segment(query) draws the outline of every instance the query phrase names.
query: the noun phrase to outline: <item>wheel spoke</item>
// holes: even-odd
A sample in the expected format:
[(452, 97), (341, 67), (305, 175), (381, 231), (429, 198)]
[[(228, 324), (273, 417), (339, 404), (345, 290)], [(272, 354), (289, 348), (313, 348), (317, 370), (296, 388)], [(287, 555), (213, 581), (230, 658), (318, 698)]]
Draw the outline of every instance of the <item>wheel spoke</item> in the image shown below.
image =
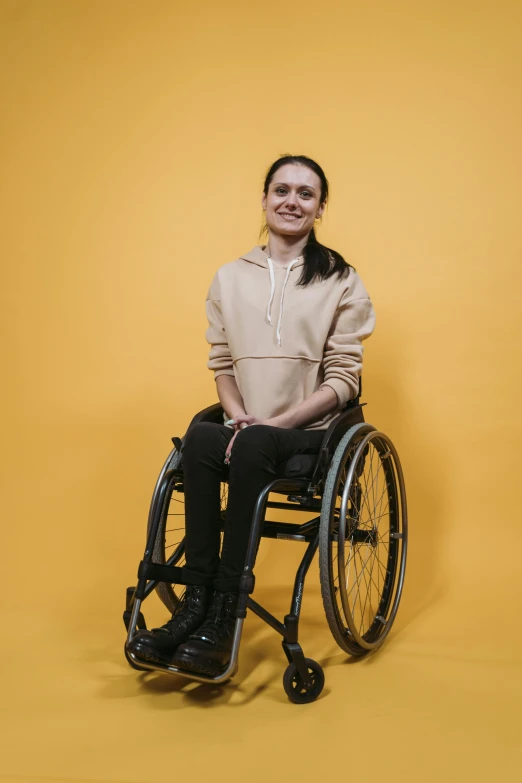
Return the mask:
[[(364, 565), (362, 570), (364, 581), (366, 585), (366, 595), (362, 612), (361, 621), (359, 627), (360, 634), (364, 623), (364, 614), (366, 607), (369, 595), (369, 586), (368, 581), (366, 577)], [(362, 560), (360, 553), (359, 549), (359, 556)]]
[(354, 603), (354, 608), (355, 606), (355, 602), (360, 593), (360, 580), (362, 575), (363, 574), (358, 572), (357, 566), (357, 562), (355, 558), (354, 561), (354, 569), (357, 575), (357, 577), (351, 589), (349, 594), (353, 591), (355, 587), (359, 588), (355, 596)]
[[(351, 554), (348, 560), (348, 571), (346, 575), (346, 590), (348, 587), (349, 578), (350, 572), (350, 568), (351, 562), (353, 558), (353, 554)], [(353, 540), (351, 540), (350, 543), (350, 553), (354, 552), (353, 551)]]
[[(362, 546), (351, 547), (346, 576), (346, 593), (352, 604), (352, 615), (355, 623), (356, 606), (360, 616), (357, 625), (360, 635), (364, 634), (366, 628), (370, 628), (376, 612), (375, 601), (379, 605), (386, 582), (387, 570), (378, 554), (378, 547), (382, 544), (387, 556), (389, 551), (383, 536), (389, 531), (389, 522), (380, 533), (379, 528), (385, 518), (390, 516), (386, 495), (388, 487), (379, 451), (370, 443), (362, 470), (355, 472), (359, 477), (350, 494), (352, 513), (346, 522), (358, 522), (357, 529), (372, 531), (375, 536), (374, 545), (368, 550), (368, 554), (362, 552)], [(352, 560), (354, 573), (353, 585), (350, 582)], [(359, 503), (357, 503), (356, 491), (359, 485)], [(363, 585), (366, 593), (363, 599), (362, 592)], [(359, 505), (359, 514), (357, 514), (357, 505)], [(376, 569), (377, 582), (374, 575)]]
[[(381, 595), (379, 586), (375, 581), (373, 577), (373, 572), (377, 558), (376, 551), (374, 551), (373, 556), (372, 564), (370, 573), (369, 574), (370, 579), (373, 583), (378, 592), (379, 596), (379, 601), (380, 599), (380, 595)], [(379, 574), (379, 570), (378, 568), (378, 572)]]
[(360, 574), (356, 563), (353, 565), (357, 575), (357, 578), (349, 592), (348, 597), (357, 585), (358, 589), (355, 595), (352, 608), (352, 616), (354, 612), (357, 599), (359, 597), (359, 604), (361, 611), (361, 615), (364, 616), (364, 609), (362, 605), (362, 600), (360, 596), (361, 578), (363, 578), (365, 583), (368, 585), (365, 574), (366, 566), (373, 552), (372, 548), (364, 561), (361, 555), (359, 547), (359, 556), (361, 568)]
[(370, 471), (372, 479), (373, 479), (369, 489), (368, 488), (368, 484), (366, 479), (366, 475), (363, 468), (363, 473), (360, 475), (364, 476), (365, 486), (365, 492), (364, 496), (365, 504), (369, 514), (370, 518), (372, 517), (369, 505), (369, 492), (372, 491), (374, 482), (376, 477), (373, 477), (373, 456), (374, 450), (372, 450), (372, 454), (370, 460)]
[[(386, 481), (385, 480), (383, 489), (380, 497), (378, 502), (381, 504), (379, 510), (380, 512), (382, 509), (382, 504), (385, 494), (387, 494), (388, 486)], [(380, 518), (389, 514), (389, 511), (384, 514), (380, 514), (379, 517)]]
[[(387, 516), (389, 516), (389, 512), (385, 512), (387, 513), (382, 514), (379, 516), (374, 517), (374, 519), (379, 520)], [(368, 523), (369, 521), (370, 520), (365, 521)]]
[[(375, 476), (373, 476), (373, 459), (374, 455), (379, 453), (374, 449), (372, 449), (371, 469), (372, 471), (372, 482), (370, 486), (370, 491), (372, 495), (373, 503), (373, 513), (369, 511), (370, 517), (369, 523), (371, 524), (370, 520), (374, 520), (376, 513), (376, 506), (377, 502), (375, 498), (376, 482), (378, 487), (378, 479), (380, 474), (381, 466), (380, 460), (378, 467), (376, 471)], [(369, 497), (367, 504), (368, 511), (369, 509)]]
[(377, 553), (376, 555), (376, 559), (379, 565), (383, 570), (384, 574), (384, 579), (388, 573), (388, 564), (383, 564), (378, 555)]
[[(350, 592), (358, 585), (358, 578), (359, 580), (356, 560), (354, 560), (354, 570), (357, 576), (357, 578)], [(355, 594), (351, 612), (352, 613), (352, 617), (354, 617), (355, 607), (359, 590), (355, 593)]]

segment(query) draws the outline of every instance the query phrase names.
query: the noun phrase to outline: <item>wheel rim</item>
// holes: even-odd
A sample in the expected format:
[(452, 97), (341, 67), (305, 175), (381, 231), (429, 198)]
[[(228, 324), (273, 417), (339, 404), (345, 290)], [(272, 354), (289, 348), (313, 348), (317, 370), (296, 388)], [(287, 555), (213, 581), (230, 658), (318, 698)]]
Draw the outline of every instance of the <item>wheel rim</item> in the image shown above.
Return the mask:
[(308, 667), (308, 672), (312, 682), (311, 686), (307, 688), (300, 675), (297, 671), (293, 676), (291, 682), (291, 688), (294, 695), (298, 697), (304, 697), (313, 692), (317, 689), (319, 677), (316, 671)]
[[(344, 617), (353, 640), (360, 648), (368, 650), (380, 645), (391, 628), (400, 599), (405, 571), (407, 519), (403, 476), (397, 453), (390, 440), (382, 433), (374, 431), (364, 436), (356, 448), (347, 471), (339, 510), (337, 538), (337, 571), (340, 600)], [(348, 465), (349, 454), (344, 464)]]
[(324, 673), (319, 664), (311, 659), (305, 659), (305, 663), (311, 682), (310, 686), (306, 686), (300, 675), (295, 662), (292, 662), (285, 672), (283, 679), (284, 688), (291, 701), (295, 703), (305, 703), (313, 701), (320, 695), (324, 686)]
[(343, 637), (343, 644), (348, 652), (353, 655), (361, 654), (361, 649), (355, 642), (352, 636), (350, 628), (346, 620), (341, 595), (339, 577), (337, 527), (343, 493), (348, 474), (348, 467), (352, 460), (362, 436), (369, 430), (374, 430), (369, 424), (360, 424), (350, 443), (350, 447), (344, 455), (337, 478), (335, 489), (333, 494), (334, 502), (334, 507), (329, 510), (330, 521), (328, 537), (329, 541), (328, 550), (328, 570), (330, 586), (330, 592), (333, 599), (331, 606), (336, 616), (337, 626)]
[[(185, 562), (184, 542), (185, 534), (185, 508), (184, 495), (180, 484), (176, 485), (176, 478), (172, 486), (167, 493), (153, 555), (153, 562), (163, 564), (173, 556), (172, 564), (182, 568)], [(185, 587), (160, 581), (156, 587), (156, 593), (169, 611), (174, 612), (185, 591)]]

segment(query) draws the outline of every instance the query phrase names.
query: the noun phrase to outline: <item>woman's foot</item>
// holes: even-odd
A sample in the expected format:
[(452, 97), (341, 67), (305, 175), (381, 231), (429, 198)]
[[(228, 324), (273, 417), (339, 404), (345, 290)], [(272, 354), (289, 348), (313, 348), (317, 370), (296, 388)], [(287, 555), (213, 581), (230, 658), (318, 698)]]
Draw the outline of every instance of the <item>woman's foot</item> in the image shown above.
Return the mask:
[(179, 646), (172, 660), (174, 666), (208, 676), (217, 676), (223, 672), (230, 662), (234, 629), (236, 620), (235, 615), (239, 594), (231, 592), (224, 593), (216, 591), (213, 596), (211, 604), (204, 622), (195, 633), (191, 635), (187, 641)]
[(170, 665), (174, 654), (178, 646), (187, 640), (192, 633), (201, 625), (206, 616), (212, 593), (210, 588), (198, 586), (187, 586), (185, 593), (171, 619), (162, 627), (139, 632), (135, 635), (127, 646), (127, 651), (132, 653), (142, 661)]

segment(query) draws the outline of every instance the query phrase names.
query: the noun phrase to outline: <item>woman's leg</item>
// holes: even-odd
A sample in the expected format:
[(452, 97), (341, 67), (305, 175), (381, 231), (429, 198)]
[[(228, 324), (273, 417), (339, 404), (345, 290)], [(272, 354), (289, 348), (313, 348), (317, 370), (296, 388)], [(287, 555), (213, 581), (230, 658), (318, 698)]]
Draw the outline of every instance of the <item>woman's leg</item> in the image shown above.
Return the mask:
[(230, 465), (228, 502), (222, 552), (215, 585), (217, 590), (238, 589), (234, 585), (239, 579), (243, 570), (256, 501), (262, 489), (276, 477), (278, 465), (286, 461), (296, 454), (306, 452), (311, 453), (319, 451), (324, 435), (324, 431), (291, 430), (261, 425), (256, 425), (244, 429), (238, 435), (233, 445)]
[(127, 647), (142, 661), (169, 665), (178, 646), (185, 641), (202, 623), (206, 615), (212, 595), (211, 582), (216, 573), (219, 560), (220, 534), (220, 484), (224, 476), (224, 459), (226, 448), (233, 434), (230, 429), (218, 424), (201, 423), (194, 426), (187, 434), (184, 444), (184, 485), (186, 513), (186, 570), (203, 579), (195, 579), (199, 584), (188, 585), (183, 598), (170, 620), (163, 627), (137, 633)]
[(255, 505), (260, 492), (276, 475), (277, 465), (298, 453), (318, 451), (325, 433), (319, 431), (287, 430), (260, 425), (244, 428), (238, 435), (233, 444), (229, 476), (229, 492), (223, 546), (217, 577), (214, 582), (216, 589), (206, 620), (189, 639), (178, 647), (173, 659), (174, 665), (214, 677), (224, 670), (230, 661), (240, 576), (243, 570)]
[(216, 575), (219, 562), (221, 520), (220, 511), (220, 483), (226, 480), (227, 469), (224, 463), (226, 449), (234, 433), (229, 427), (213, 423), (203, 422), (196, 425), (188, 432), (184, 442), (183, 456), (186, 537), (185, 544), (186, 569), (208, 578)]

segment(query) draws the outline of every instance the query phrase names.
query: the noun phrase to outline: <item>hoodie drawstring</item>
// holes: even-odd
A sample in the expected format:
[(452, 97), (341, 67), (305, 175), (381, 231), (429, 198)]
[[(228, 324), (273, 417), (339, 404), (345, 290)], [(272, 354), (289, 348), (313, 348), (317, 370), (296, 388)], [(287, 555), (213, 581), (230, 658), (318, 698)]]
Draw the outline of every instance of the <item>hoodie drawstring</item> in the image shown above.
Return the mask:
[[(283, 312), (284, 296), (290, 273), (293, 267), (299, 260), (299, 258), (295, 258), (289, 265), (286, 270), (286, 274), (281, 293), (280, 308), (279, 318), (276, 333), (278, 345), (281, 346), (281, 336)], [(271, 284), (271, 293), (267, 309), (267, 320), (272, 326), (271, 313), (271, 308), (275, 292), (275, 280), (274, 267), (271, 258), (267, 257), (269, 271)]]
[(275, 277), (273, 263), (271, 259), (267, 257), (268, 266), (269, 270), (271, 285), (271, 293), (267, 308), (267, 319), (271, 326), (272, 325), (271, 314), (271, 308), (275, 292)]

